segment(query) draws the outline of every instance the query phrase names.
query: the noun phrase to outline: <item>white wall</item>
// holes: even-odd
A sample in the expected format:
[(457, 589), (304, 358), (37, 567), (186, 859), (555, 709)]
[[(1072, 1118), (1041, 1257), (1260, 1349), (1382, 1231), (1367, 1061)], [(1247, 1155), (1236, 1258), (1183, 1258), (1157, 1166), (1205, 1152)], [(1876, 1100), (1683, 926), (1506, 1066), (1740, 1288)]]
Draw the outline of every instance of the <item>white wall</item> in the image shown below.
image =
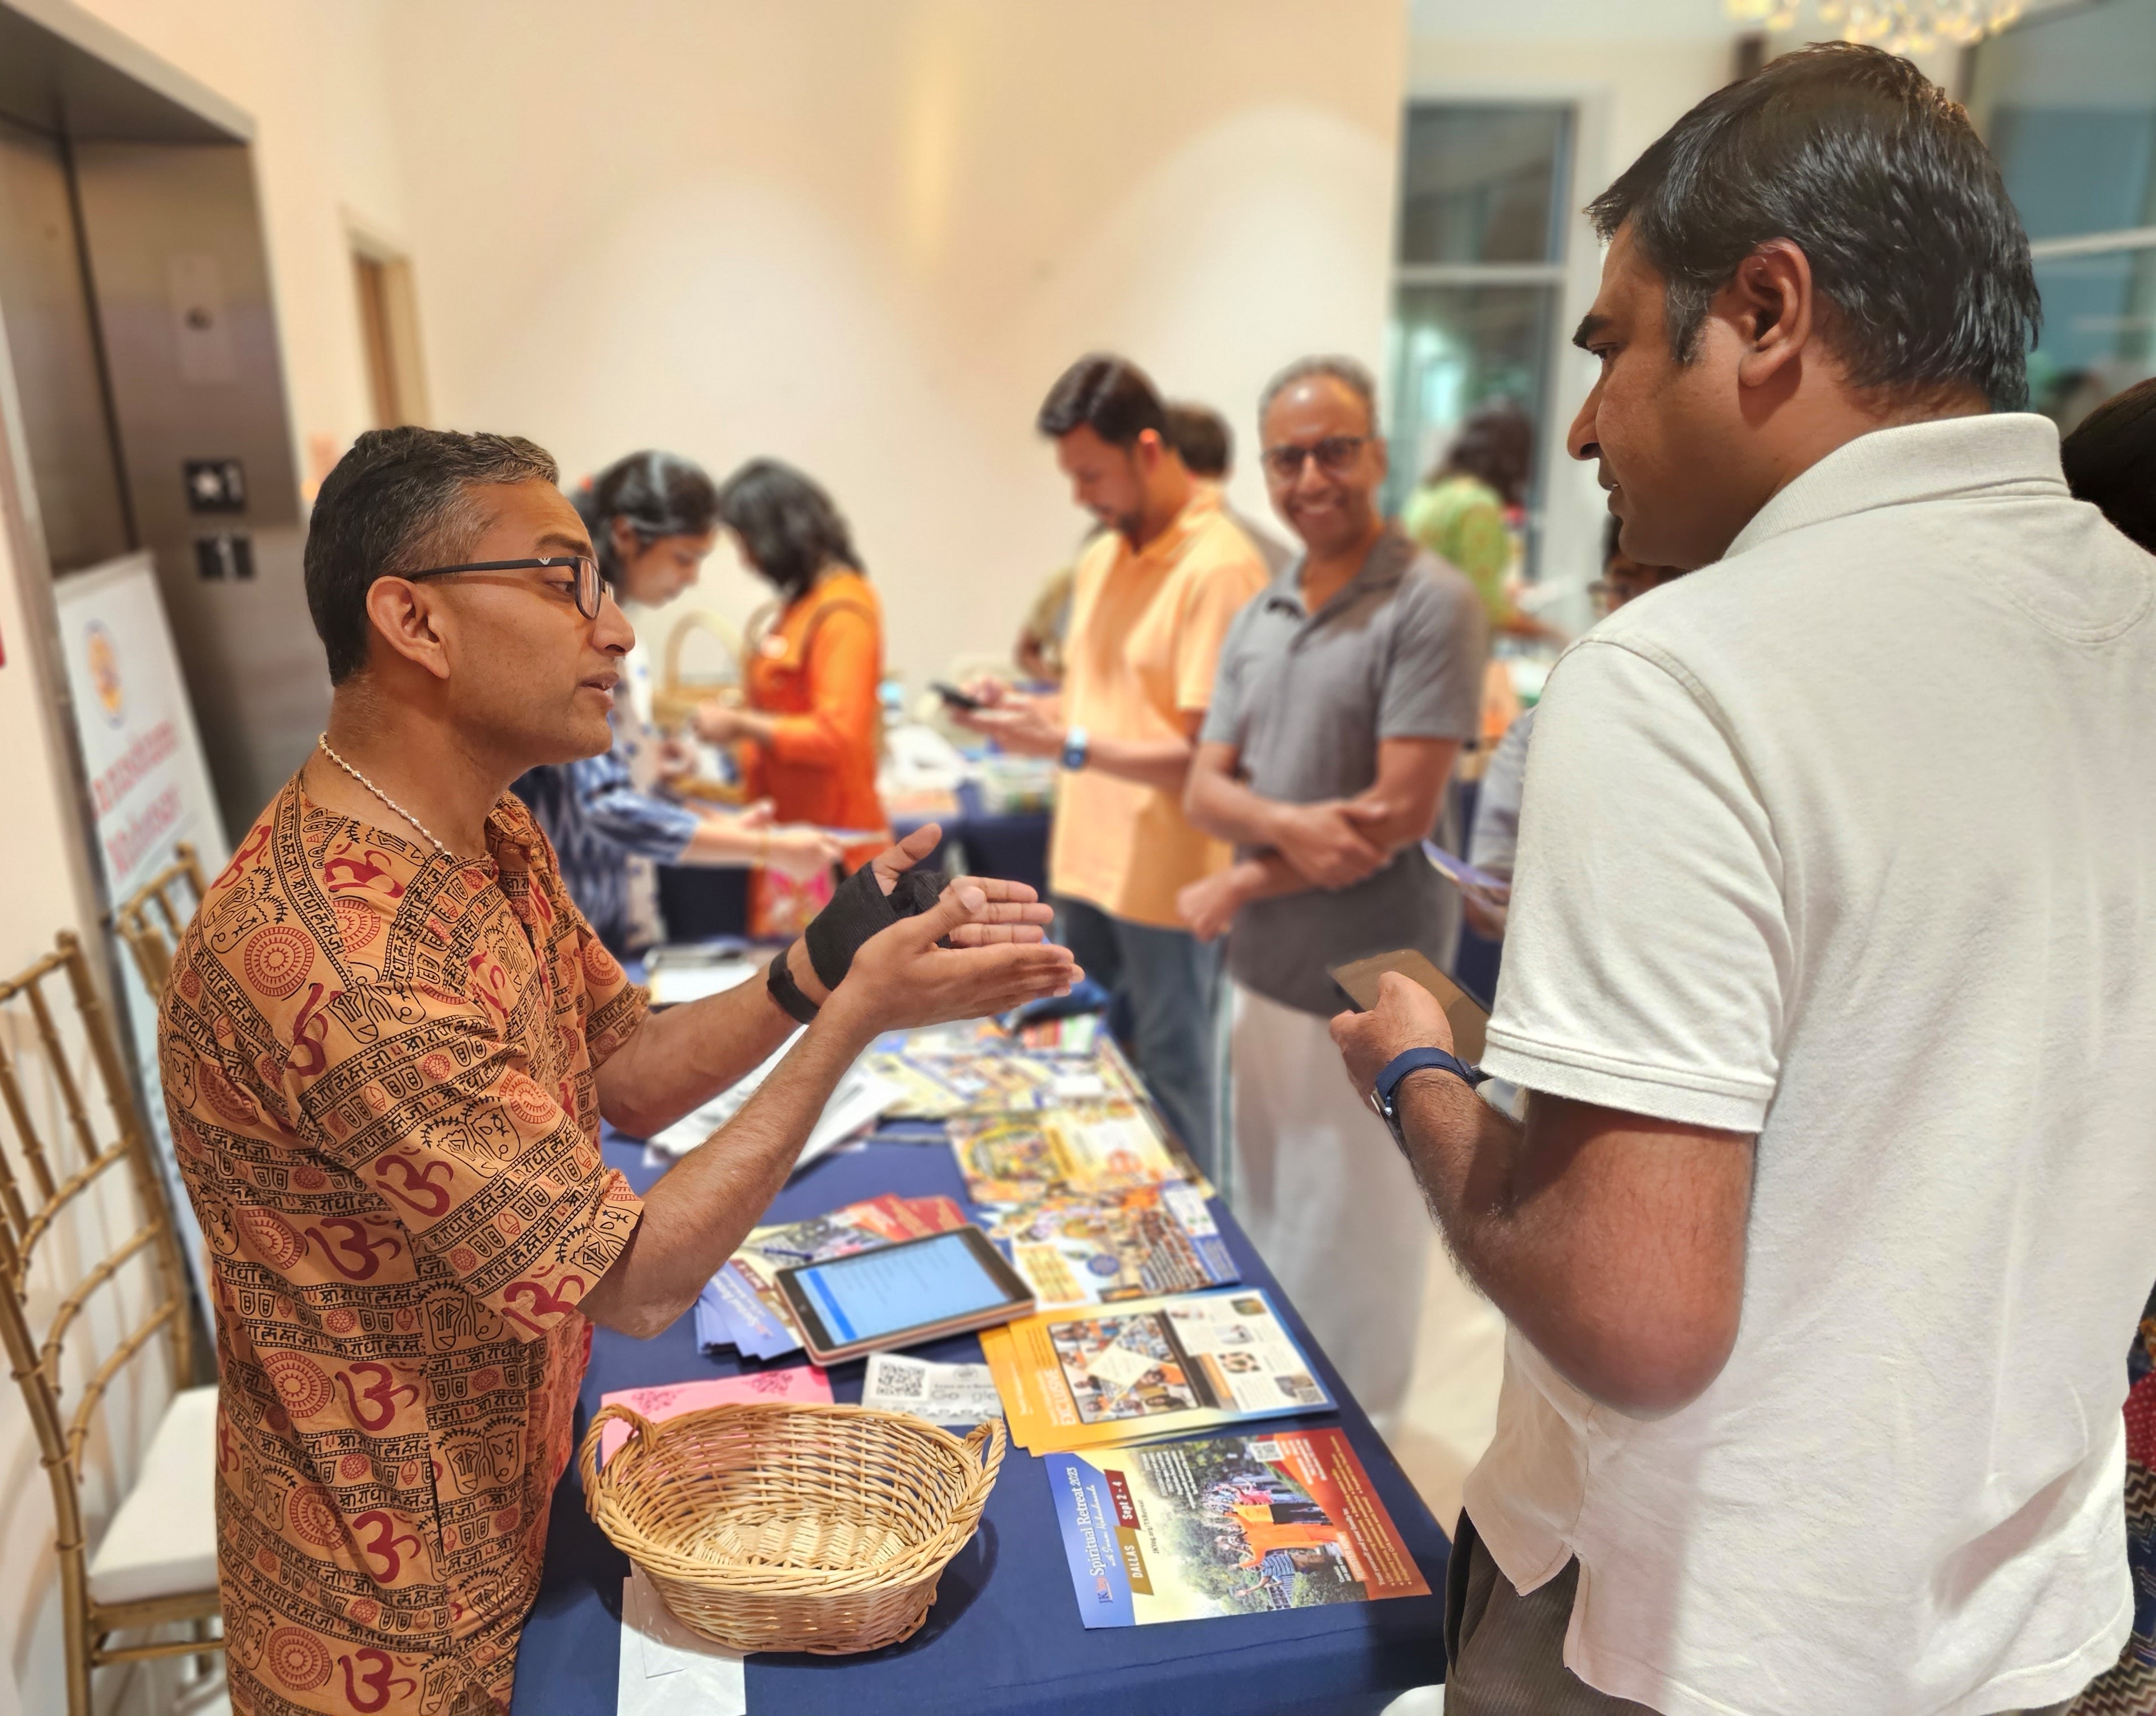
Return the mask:
[[(1404, 25), (1399, 1), (1095, 0), (1083, 7), (988, 0), (793, 0), (786, 6), (616, 3), (603, 13), (569, 0), (392, 0), (407, 213), (438, 421), (529, 433), (579, 475), (640, 445), (668, 446), (724, 472), (757, 453), (794, 460), (834, 491), (890, 607), (890, 655), (916, 686), (962, 650), (1006, 650), (1038, 580), (1068, 558), (1082, 525), (1031, 422), (1047, 386), (1081, 352), (1105, 346), (1139, 360), (1169, 393), (1205, 399), (1229, 414), (1244, 450), (1237, 499), (1262, 516), (1265, 502), (1250, 451), (1256, 392), (1280, 362), (1316, 348), (1382, 357)], [(763, 593), (720, 552), (690, 600), (744, 615)]]

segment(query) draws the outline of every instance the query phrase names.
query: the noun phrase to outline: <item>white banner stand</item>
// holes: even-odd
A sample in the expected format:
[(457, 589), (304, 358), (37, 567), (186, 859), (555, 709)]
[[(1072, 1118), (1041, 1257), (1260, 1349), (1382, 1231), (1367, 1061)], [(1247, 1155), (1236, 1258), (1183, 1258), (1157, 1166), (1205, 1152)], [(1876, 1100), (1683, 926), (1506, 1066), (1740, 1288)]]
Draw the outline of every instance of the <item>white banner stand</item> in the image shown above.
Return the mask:
[[(172, 860), (177, 842), (192, 841), (208, 878), (225, 866), (230, 853), (149, 553), (136, 552), (55, 580), (56, 604), (79, 739), (89, 778), (99, 865), (109, 903), (116, 909)], [(157, 997), (148, 992), (124, 949), (119, 949), (120, 987), (149, 1125), (205, 1327), (214, 1329), (202, 1235), (179, 1174), (162, 1089), (157, 1056)]]

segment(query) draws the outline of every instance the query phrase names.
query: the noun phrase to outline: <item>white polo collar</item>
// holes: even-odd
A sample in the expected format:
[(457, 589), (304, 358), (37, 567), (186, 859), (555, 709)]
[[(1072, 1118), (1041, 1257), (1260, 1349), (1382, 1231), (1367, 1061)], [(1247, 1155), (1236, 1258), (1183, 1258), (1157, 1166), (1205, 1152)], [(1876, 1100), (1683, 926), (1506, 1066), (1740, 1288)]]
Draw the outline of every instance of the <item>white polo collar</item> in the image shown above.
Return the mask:
[(2030, 413), (2001, 413), (1928, 421), (1877, 429), (1846, 443), (1799, 475), (1764, 505), (1730, 545), (1725, 560), (1779, 536), (1810, 526), (1885, 506), (1984, 495), (2066, 498), (2056, 424)]

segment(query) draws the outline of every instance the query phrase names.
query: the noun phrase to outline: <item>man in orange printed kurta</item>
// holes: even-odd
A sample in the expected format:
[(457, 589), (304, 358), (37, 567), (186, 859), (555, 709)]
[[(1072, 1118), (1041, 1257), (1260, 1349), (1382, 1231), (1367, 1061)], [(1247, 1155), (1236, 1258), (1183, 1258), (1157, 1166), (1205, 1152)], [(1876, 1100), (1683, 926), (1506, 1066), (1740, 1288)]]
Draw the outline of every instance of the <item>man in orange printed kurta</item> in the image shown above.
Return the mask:
[[(644, 1001), (568, 900), (537, 826), (513, 798), (488, 819), (489, 860), (460, 863), (398, 834), (312, 808), (295, 778), (251, 830), (181, 945), (164, 1015), (163, 1076), (196, 1205), (214, 1256), (222, 1383), (218, 1518), (234, 1705), (267, 1715), (288, 1710), (451, 1710), (475, 1688), (506, 1703), (516, 1631), (536, 1593), (551, 1488), (565, 1465), (588, 1332), (576, 1302), (614, 1261), (641, 1208), (619, 1174), (600, 1166), (593, 1072), (643, 1020)], [(352, 1645), (347, 1622), (406, 1648)]]
[[(639, 1337), (667, 1328), (764, 1211), (844, 1071), (881, 1029), (996, 1010), (1067, 985), (1070, 960), (1036, 945), (1048, 912), (1012, 885), (970, 881), (909, 919), (869, 910), (823, 935), (820, 966), (797, 941), (757, 984), (653, 1015), (563, 891), (550, 845), (507, 784), (526, 768), (603, 750), (620, 658), (633, 641), (546, 455), (526, 442), (407, 428), (366, 434), (321, 486), (306, 542), (307, 593), (336, 688), (328, 732), (244, 839), (183, 938), (162, 1002), (161, 1067), (182, 1169), (211, 1248), (220, 1378), (216, 1513), (231, 1702), (242, 1716), (479, 1716), (506, 1705), (520, 1630), (536, 1593), (553, 1485), (564, 1467), (592, 1322)], [(808, 1028), (735, 1118), (638, 1200), (598, 1152), (600, 1117), (648, 1137), (774, 1055), (800, 1021)], [(881, 898), (937, 836), (932, 829), (879, 855), (864, 885)]]

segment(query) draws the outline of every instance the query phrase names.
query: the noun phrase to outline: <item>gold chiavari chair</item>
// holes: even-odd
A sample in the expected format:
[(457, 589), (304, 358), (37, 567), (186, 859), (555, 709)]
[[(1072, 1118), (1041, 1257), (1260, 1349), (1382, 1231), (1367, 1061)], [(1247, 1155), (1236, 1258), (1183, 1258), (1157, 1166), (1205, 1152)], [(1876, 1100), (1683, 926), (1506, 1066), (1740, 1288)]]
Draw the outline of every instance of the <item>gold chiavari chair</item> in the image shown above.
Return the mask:
[[(173, 861), (148, 880), (110, 915), (113, 926), (127, 948), (138, 975), (153, 1007), (159, 1003), (179, 938), (207, 891), (195, 848), (187, 841), (175, 843)], [(189, 1221), (179, 1222), (179, 1243), (200, 1244)], [(177, 1201), (186, 1195), (169, 1173), (165, 1180), (171, 1197)], [(198, 1256), (194, 1261), (207, 1276), (207, 1260)], [(188, 891), (185, 900), (177, 897), (183, 882)], [(196, 1335), (206, 1332), (206, 1325), (197, 1324)]]
[[(86, 1539), (84, 1457), (106, 1394), (125, 1368), (162, 1333), (176, 1379), (192, 1374), (188, 1287), (172, 1220), (110, 1025), (80, 939), (62, 931), (55, 951), (0, 985), (0, 1011), (26, 1016), (64, 1121), (50, 1141), (40, 1135), (23, 1066), (9, 1050), (15, 1031), (0, 1031), (0, 1107), (14, 1136), (0, 1156), (0, 1333), (31, 1418), (53, 1493), (64, 1621), (70, 1716), (91, 1716), (92, 1671), (107, 1664), (203, 1653), (221, 1645), (203, 1635), (218, 1611), (213, 1509), (215, 1387), (182, 1390), (167, 1407), (131, 1491), (114, 1513), (94, 1555)], [(69, 1284), (38, 1332), (33, 1270), (44, 1246), (62, 1231), (62, 1219), (116, 1169), (131, 1183), (136, 1225)], [(105, 1352), (72, 1402), (64, 1402), (64, 1362), (86, 1332), (85, 1308), (137, 1257), (146, 1260), (155, 1304)], [(116, 1135), (102, 1142), (44, 984), (62, 977), (80, 1019)], [(113, 1644), (113, 1636), (190, 1622), (192, 1636), (146, 1643)], [(72, 1234), (93, 1229), (94, 1222), (69, 1221)]]
[[(114, 911), (113, 923), (130, 952), (144, 984), (153, 999), (161, 995), (177, 943), (207, 889), (194, 848), (183, 841), (175, 845), (173, 861), (147, 881), (135, 894)], [(183, 906), (174, 898), (180, 883), (186, 882), (190, 896)]]

